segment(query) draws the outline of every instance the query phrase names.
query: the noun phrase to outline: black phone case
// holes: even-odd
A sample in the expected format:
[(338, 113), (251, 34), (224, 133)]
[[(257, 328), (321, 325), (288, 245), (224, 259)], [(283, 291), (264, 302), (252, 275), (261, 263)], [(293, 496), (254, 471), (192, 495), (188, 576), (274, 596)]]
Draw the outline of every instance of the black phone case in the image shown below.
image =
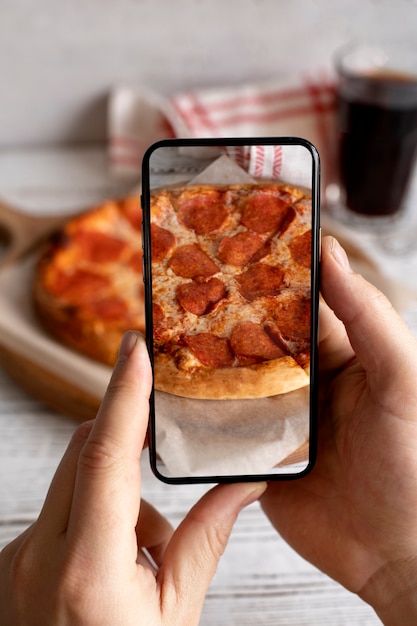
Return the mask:
[[(210, 154), (220, 154), (239, 161), (240, 169), (245, 162), (241, 155), (245, 152), (255, 155), (255, 151), (287, 150), (289, 154), (293, 148), (306, 155), (306, 162), (311, 163), (311, 198), (312, 206), (311, 223), (312, 237), (311, 264), (310, 383), (303, 396), (308, 406), (303, 414), (303, 427), (308, 429), (308, 444), (304, 446), (305, 460), (286, 466), (258, 469), (264, 443), (260, 445), (255, 471), (251, 470), (251, 442), (258, 439), (256, 419), (251, 418), (252, 432), (245, 421), (246, 407), (250, 408), (249, 415), (258, 415), (253, 400), (204, 400), (187, 403), (186, 399), (159, 392), (153, 388), (150, 401), (149, 440), (150, 463), (154, 474), (162, 481), (171, 484), (232, 482), (268, 480), (287, 480), (300, 478), (310, 471), (314, 464), (316, 455), (317, 422), (318, 320), (320, 235), (319, 220), (320, 190), (320, 162), (317, 150), (308, 140), (296, 137), (278, 137), (274, 138), (177, 139), (162, 140), (149, 147), (143, 159), (142, 174), (143, 244), (143, 276), (145, 289), (146, 339), (152, 365), (154, 369), (154, 344), (152, 314), (152, 275), (150, 226), (151, 222), (150, 209), (152, 190), (155, 186), (170, 189), (186, 184), (207, 171), (212, 163)], [(267, 443), (268, 454), (283, 442), (272, 440), (280, 418), (291, 426), (291, 414), (279, 417), (274, 414), (274, 399), (285, 407), (292, 406), (288, 396), (285, 401), (281, 398), (265, 398), (262, 407), (266, 422), (262, 424), (262, 434), (267, 440), (271, 432), (271, 441)], [(227, 425), (229, 404), (219, 406), (218, 402), (235, 403), (234, 422)], [(207, 455), (211, 466), (199, 469), (197, 463)], [(161, 436), (158, 431), (163, 412), (165, 426)], [(214, 413), (218, 416), (211, 423), (210, 415)], [(224, 462), (230, 451), (230, 463)], [(170, 465), (181, 469), (166, 469)], [(244, 425), (240, 427), (239, 414)], [(219, 418), (224, 411), (224, 420)], [(243, 448), (240, 454), (240, 440)]]

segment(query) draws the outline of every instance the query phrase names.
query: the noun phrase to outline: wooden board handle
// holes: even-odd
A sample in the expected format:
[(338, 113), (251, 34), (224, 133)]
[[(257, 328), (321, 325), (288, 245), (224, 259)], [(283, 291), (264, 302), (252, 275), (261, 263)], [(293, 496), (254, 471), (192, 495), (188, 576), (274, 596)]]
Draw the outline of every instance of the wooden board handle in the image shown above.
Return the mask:
[(70, 215), (66, 214), (47, 216), (35, 216), (24, 213), (7, 205), (4, 201), (0, 200), (0, 238), (6, 246), (6, 251), (0, 258), (0, 270), (4, 268), (31, 251), (34, 247), (52, 233), (63, 225), (70, 217), (74, 217), (74, 213)]
[(101, 399), (82, 390), (56, 374), (34, 363), (28, 358), (0, 344), (0, 363), (11, 378), (28, 393), (54, 410), (78, 421), (82, 421), (94, 418), (99, 407)]

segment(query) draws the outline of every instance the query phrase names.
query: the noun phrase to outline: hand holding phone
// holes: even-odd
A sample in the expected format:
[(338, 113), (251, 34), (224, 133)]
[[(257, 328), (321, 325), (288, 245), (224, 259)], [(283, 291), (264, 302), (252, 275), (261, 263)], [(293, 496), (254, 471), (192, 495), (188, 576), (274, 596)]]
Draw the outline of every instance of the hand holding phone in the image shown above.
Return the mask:
[[(157, 476), (168, 482), (204, 482), (292, 477), (306, 473), (314, 461), (314, 422), (318, 287), (318, 155), (313, 146), (301, 138), (253, 139), (169, 140), (153, 145), (144, 156), (143, 171), (144, 272), (146, 303), (147, 339), (154, 370), (154, 390), (151, 400), (150, 440), (151, 464)], [(285, 154), (289, 169), (286, 180), (278, 179), (280, 158)]]

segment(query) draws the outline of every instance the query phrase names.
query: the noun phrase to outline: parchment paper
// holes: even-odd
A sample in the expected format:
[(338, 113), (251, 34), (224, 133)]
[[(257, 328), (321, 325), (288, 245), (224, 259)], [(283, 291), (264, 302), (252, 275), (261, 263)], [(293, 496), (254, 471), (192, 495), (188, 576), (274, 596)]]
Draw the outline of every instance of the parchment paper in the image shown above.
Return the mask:
[[(179, 397), (155, 391), (156, 432), (157, 452), (161, 460), (160, 472), (168, 477), (209, 476), (299, 472), (307, 465), (308, 459), (296, 465), (276, 466), (307, 442), (309, 435), (309, 385), (298, 390), (277, 396), (252, 400), (197, 400)], [(188, 184), (243, 184), (256, 182), (228, 156), (222, 155), (190, 180)]]

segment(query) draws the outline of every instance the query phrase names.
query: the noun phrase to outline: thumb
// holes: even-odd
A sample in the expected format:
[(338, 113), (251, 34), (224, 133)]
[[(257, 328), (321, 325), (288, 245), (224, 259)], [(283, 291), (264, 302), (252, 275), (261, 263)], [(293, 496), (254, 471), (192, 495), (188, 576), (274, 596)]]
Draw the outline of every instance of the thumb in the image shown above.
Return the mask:
[(191, 510), (175, 532), (165, 554), (164, 562), (158, 574), (161, 586), (161, 598), (162, 610), (169, 614), (177, 615), (176, 624), (198, 624), (206, 593), (217, 567), (219, 560), (225, 549), (234, 524), (241, 509), (258, 499), (266, 489), (266, 482), (259, 483), (239, 483), (218, 485), (203, 496)]
[[(407, 367), (410, 372), (414, 371), (416, 340), (401, 318), (384, 295), (379, 290), (350, 268), (347, 255), (334, 237), (324, 237), (322, 246), (321, 289), (325, 301), (344, 325), (355, 355), (368, 374), (383, 375), (388, 379), (394, 374), (398, 375), (398, 367), (402, 370)], [(379, 377), (377, 383), (381, 384)]]

